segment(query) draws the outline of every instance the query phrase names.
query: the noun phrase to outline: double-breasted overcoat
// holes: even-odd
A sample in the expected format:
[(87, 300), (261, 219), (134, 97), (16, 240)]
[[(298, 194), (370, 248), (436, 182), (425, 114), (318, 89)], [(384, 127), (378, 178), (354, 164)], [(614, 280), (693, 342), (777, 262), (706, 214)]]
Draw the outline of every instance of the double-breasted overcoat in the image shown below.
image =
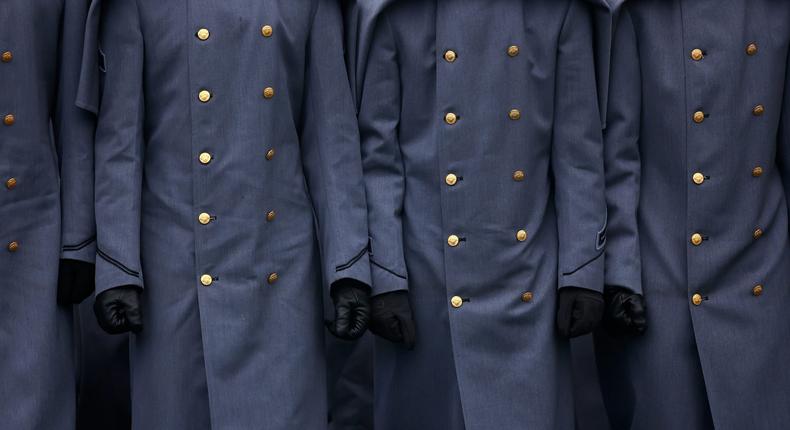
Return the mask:
[[(420, 1), (398, 0), (380, 9), (378, 16), (356, 15), (362, 29), (349, 52), (358, 56), (351, 76), (359, 99), (359, 116), (371, 238), (371, 260), (374, 294), (408, 289), (417, 325), (417, 345), (413, 352), (380, 340), (376, 350), (376, 429), (512, 429), (519, 428), (570, 429), (574, 421), (568, 342), (557, 335), (554, 324), (558, 287), (573, 286), (601, 291), (606, 224), (602, 138), (595, 75), (593, 18), (588, 4), (580, 1)], [(364, 29), (371, 28), (369, 41)]]
[(790, 287), (787, 191), (790, 186), (790, 25), (790, 3), (776, 0), (637, 0), (626, 2), (617, 28), (605, 146), (610, 217), (605, 281), (643, 293), (648, 307), (648, 330), (643, 337), (629, 339), (598, 338), (597, 348), (603, 386), (613, 425), (619, 429), (779, 429), (790, 423), (790, 373), (783, 368), (790, 358)]
[(94, 116), (75, 105), (82, 56), (85, 19), (89, 5), (89, 0), (7, 0), (0, 7), (0, 188), (0, 398), (0, 427), (21, 429), (70, 429), (74, 427), (75, 405), (71, 307), (57, 305), (58, 267), (61, 258), (92, 262), (94, 254), (92, 155)]
[(100, 43), (103, 85), (96, 145), (97, 291), (124, 285), (142, 286), (143, 332), (133, 337), (131, 355), (134, 428), (191, 429), (319, 429), (327, 424), (322, 286), (347, 277), (369, 284), (368, 238), (358, 132), (343, 56), (341, 11), (336, 0), (215, 0), (112, 0), (104, 2)]

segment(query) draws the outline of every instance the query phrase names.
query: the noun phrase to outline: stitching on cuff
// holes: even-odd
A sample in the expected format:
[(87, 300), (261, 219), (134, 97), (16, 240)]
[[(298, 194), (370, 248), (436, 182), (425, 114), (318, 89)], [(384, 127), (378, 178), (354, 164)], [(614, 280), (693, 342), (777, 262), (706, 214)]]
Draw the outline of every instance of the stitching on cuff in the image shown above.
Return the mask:
[(129, 268), (124, 265), (111, 257), (98, 248), (96, 254), (109, 263), (131, 276), (138, 278), (140, 278), (140, 273)]
[(354, 265), (358, 261), (369, 251), (369, 243), (356, 255), (352, 259), (346, 263), (341, 265), (336, 266), (336, 273), (347, 269)]
[(96, 241), (96, 236), (94, 236), (76, 245), (65, 245), (62, 247), (62, 251), (77, 251), (82, 249), (88, 246), (92, 243)]
[(566, 272), (561, 275), (566, 276), (572, 275), (579, 271), (598, 259), (599, 258), (604, 254), (604, 251), (601, 251), (600, 253), (574, 270), (569, 272)]
[(395, 276), (404, 280), (407, 280), (407, 277), (399, 274), (389, 269), (378, 263), (372, 259), (371, 258), (370, 262), (377, 267)]

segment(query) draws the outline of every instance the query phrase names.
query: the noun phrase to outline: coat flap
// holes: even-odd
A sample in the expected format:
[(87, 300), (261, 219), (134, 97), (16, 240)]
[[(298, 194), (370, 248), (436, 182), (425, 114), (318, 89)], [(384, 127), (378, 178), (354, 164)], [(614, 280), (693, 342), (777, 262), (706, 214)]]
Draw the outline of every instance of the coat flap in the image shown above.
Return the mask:
[(77, 106), (94, 113), (98, 113), (100, 68), (99, 60), (99, 39), (101, 12), (101, 0), (92, 0), (86, 21), (85, 36), (83, 49), (79, 83), (76, 101)]

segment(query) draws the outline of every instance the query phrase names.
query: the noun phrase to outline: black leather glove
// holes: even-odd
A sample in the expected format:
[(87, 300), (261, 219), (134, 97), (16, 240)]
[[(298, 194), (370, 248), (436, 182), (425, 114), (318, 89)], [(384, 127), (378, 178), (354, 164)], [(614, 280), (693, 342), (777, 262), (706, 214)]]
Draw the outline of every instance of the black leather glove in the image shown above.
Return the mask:
[(415, 343), (415, 325), (409, 300), (409, 296), (407, 291), (396, 291), (371, 297), (372, 307), (372, 311), (370, 325), (371, 332), (394, 343), (402, 344), (409, 350), (414, 349)]
[(610, 333), (618, 335), (641, 335), (647, 329), (646, 314), (646, 307), (644, 298), (641, 294), (637, 294), (626, 288), (613, 286), (606, 286), (604, 292), (606, 307), (604, 318), (604, 326)]
[(139, 333), (143, 329), (140, 299), (141, 289), (135, 286), (131, 286), (127, 285), (113, 288), (105, 291), (97, 295), (93, 308), (99, 324), (104, 331), (110, 334), (120, 334), (128, 332)]
[(598, 292), (586, 289), (574, 287), (565, 287), (560, 289), (559, 294), (557, 317), (557, 324), (560, 335), (567, 338), (572, 338), (584, 335), (592, 332), (598, 325), (602, 319), (604, 311), (604, 299), (602, 294)]
[(62, 305), (78, 304), (93, 293), (95, 282), (95, 265), (90, 263), (77, 260), (67, 259), (61, 259), (59, 266), (58, 286), (57, 295), (57, 302)]
[(327, 323), (328, 330), (335, 336), (341, 339), (348, 340), (354, 340), (360, 338), (365, 332), (367, 328), (370, 316), (370, 287), (358, 281), (351, 279), (342, 279), (335, 282), (331, 288), (330, 294), (334, 303), (335, 311), (335, 320)]

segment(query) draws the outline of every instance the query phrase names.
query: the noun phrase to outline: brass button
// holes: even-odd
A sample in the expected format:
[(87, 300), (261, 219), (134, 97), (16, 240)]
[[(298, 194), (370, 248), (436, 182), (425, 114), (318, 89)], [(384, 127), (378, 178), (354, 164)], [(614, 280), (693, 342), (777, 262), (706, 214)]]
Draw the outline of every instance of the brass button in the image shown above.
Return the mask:
[(746, 51), (747, 55), (752, 56), (757, 54), (758, 50), (758, 46), (754, 43), (751, 43), (747, 46)]
[(211, 98), (212, 96), (210, 92), (206, 90), (201, 90), (198, 95), (199, 100), (204, 103), (208, 102)]
[(19, 245), (18, 242), (14, 241), (9, 243), (7, 248), (9, 252), (15, 252), (19, 249)]
[(759, 166), (757, 166), (753, 168), (752, 172), (752, 176), (755, 177), (761, 177), (764, 172), (763, 168)]
[(453, 296), (450, 302), (452, 307), (457, 309), (458, 308), (462, 307), (463, 303), (463, 299), (459, 296)]
[(452, 125), (456, 124), (457, 120), (458, 119), (456, 114), (452, 113), (447, 113), (445, 117), (445, 122), (450, 125)]
[(447, 62), (452, 63), (457, 59), (457, 54), (452, 50), (447, 50), (444, 55), (444, 58)]
[(509, 118), (512, 120), (518, 120), (521, 118), (521, 114), (519, 110), (517, 109), (512, 109), (509, 113)]
[(269, 25), (263, 25), (261, 29), (261, 34), (265, 37), (267, 38), (272, 36), (273, 32), (273, 27)]
[(274, 90), (272, 87), (268, 87), (264, 89), (263, 93), (263, 97), (266, 99), (270, 99), (274, 97)]
[(753, 115), (756, 116), (761, 116), (764, 114), (765, 110), (764, 106), (762, 105), (758, 105), (753, 108)]
[(526, 231), (524, 230), (519, 230), (516, 235), (516, 237), (519, 242), (523, 242), (527, 240), (528, 235)]
[(534, 297), (532, 292), (526, 292), (522, 294), (521, 299), (523, 302), (528, 303), (532, 301)]
[(512, 177), (514, 181), (519, 182), (523, 181), (525, 178), (525, 174), (523, 171), (519, 170), (518, 170), (514, 172)]
[(7, 189), (11, 190), (15, 188), (17, 185), (17, 179), (12, 177), (7, 180), (5, 186), (6, 184)]
[(701, 305), (703, 301), (703, 297), (701, 295), (697, 293), (692, 296), (692, 302), (695, 306), (699, 306)]
[(693, 117), (693, 121), (698, 124), (703, 122), (705, 120), (705, 116), (704, 112), (700, 111), (698, 111), (694, 113)]
[(699, 185), (703, 184), (705, 180), (705, 176), (701, 173), (697, 172), (693, 174), (692, 179), (695, 184)]
[(761, 285), (757, 285), (753, 288), (752, 292), (754, 296), (761, 296), (763, 292), (763, 286)]
[(269, 284), (273, 284), (277, 282), (279, 278), (279, 275), (275, 272), (276, 273), (272, 273), (268, 276), (267, 281)]
[(756, 241), (756, 239), (760, 239), (763, 236), (764, 232), (761, 228), (756, 228), (753, 233), (753, 237)]
[(275, 154), (275, 150), (273, 149), (269, 149), (266, 154), (265, 157), (267, 160), (271, 160), (274, 158)]
[(703, 239), (702, 235), (698, 233), (694, 233), (691, 237), (691, 242), (694, 246), (698, 246), (702, 244), (703, 240)]
[(268, 222), (274, 221), (276, 216), (276, 212), (273, 210), (268, 212), (266, 218)]
[(210, 163), (212, 159), (212, 155), (208, 152), (204, 152), (199, 155), (199, 159), (200, 163), (206, 165)]
[(205, 225), (209, 224), (211, 221), (211, 216), (207, 213), (201, 213), (200, 215), (199, 213), (198, 219), (200, 224)]
[(457, 235), (450, 235), (447, 240), (448, 245), (451, 247), (456, 247), (459, 245), (460, 239)]
[(199, 40), (204, 41), (210, 38), (210, 34), (209, 30), (202, 28), (197, 31), (196, 35)]
[(457, 177), (455, 174), (449, 173), (451, 174), (446, 175), (445, 180), (446, 184), (450, 186), (454, 186), (457, 182)]
[(209, 286), (213, 283), (213, 279), (211, 275), (205, 274), (200, 277), (200, 281), (203, 286)]
[(703, 51), (700, 49), (696, 48), (691, 51), (691, 58), (696, 61), (700, 61), (704, 56)]
[(507, 52), (508, 56), (512, 57), (516, 57), (519, 54), (520, 50), (518, 46), (514, 45), (510, 46), (509, 45)]
[(15, 116), (12, 114), (7, 114), (4, 118), (4, 123), (6, 126), (10, 126), (14, 125), (15, 121)]
[(13, 58), (13, 56), (12, 52), (8, 51), (6, 51), (2, 53), (2, 62), (7, 63), (11, 62)]

